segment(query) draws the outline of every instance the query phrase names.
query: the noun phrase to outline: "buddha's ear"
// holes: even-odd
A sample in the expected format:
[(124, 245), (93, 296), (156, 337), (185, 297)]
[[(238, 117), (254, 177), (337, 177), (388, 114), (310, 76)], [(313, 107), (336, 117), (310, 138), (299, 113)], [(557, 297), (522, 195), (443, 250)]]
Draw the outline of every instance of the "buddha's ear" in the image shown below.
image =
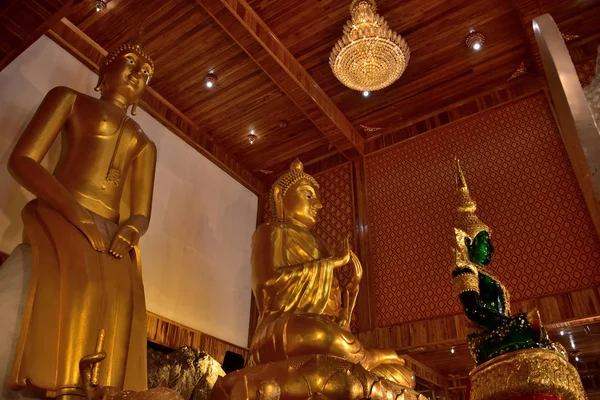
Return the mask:
[(276, 186), (273, 189), (273, 199), (275, 206), (276, 216), (278, 221), (283, 221), (284, 217), (283, 202), (283, 194), (281, 188), (280, 188)]

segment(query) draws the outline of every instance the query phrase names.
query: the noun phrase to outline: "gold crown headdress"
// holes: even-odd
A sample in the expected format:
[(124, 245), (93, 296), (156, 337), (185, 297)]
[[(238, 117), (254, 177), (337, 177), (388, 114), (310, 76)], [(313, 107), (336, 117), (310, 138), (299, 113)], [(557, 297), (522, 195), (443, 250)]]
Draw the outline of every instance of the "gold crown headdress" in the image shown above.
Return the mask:
[(271, 209), (274, 215), (276, 215), (276, 210), (274, 190), (276, 187), (280, 189), (284, 197), (290, 187), (299, 180), (305, 178), (313, 185), (318, 188), (320, 186), (313, 177), (303, 171), (303, 164), (297, 158), (290, 164), (290, 170), (279, 177), (272, 186), (270, 192), (270, 197)]
[(456, 229), (461, 231), (472, 240), (481, 232), (485, 231), (491, 234), (491, 229), (477, 217), (475, 213), (477, 206), (474, 200), (471, 199), (468, 187), (460, 165), (460, 161), (456, 159), (457, 171), (456, 179), (457, 183), (457, 218), (455, 226)]
[(140, 55), (147, 60), (150, 64), (151, 68), (151, 72), (149, 76), (151, 78), (154, 72), (154, 63), (151, 57), (147, 53), (142, 50), (141, 45), (141, 40), (143, 33), (143, 28), (141, 28), (137, 34), (131, 39), (129, 43), (121, 45), (114, 49), (109, 53), (106, 56), (100, 67), (101, 71), (102, 70), (112, 63), (118, 56), (125, 52), (134, 51)]

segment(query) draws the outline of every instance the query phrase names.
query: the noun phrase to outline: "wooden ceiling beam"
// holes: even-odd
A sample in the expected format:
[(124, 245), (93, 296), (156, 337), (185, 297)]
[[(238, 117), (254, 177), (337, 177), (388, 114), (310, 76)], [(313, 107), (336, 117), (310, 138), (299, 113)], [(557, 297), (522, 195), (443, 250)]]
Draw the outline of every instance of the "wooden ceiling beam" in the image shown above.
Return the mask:
[(534, 62), (534, 65), (538, 74), (543, 74), (544, 71), (541, 58), (540, 52), (537, 46), (533, 29), (532, 20), (536, 17), (544, 14), (540, 0), (511, 0), (520, 18), (529, 50), (529, 52)]
[[(0, 72), (22, 53), (32, 44), (43, 35), (63, 18), (71, 13), (74, 9), (82, 0), (68, 0), (53, 14), (48, 16), (40, 25), (26, 36), (21, 39), (18, 45), (14, 48), (0, 60)], [(11, 7), (17, 4), (19, 2), (14, 0), (5, 5), (0, 12), (0, 17), (4, 17)]]
[(245, 0), (196, 0), (204, 9), (256, 63), (332, 143), (339, 150), (348, 158), (364, 154), (364, 139), (347, 118), (295, 58)]
[[(264, 181), (245, 168), (208, 135), (197, 125), (172, 104), (165, 99), (151, 87), (148, 86), (140, 102), (140, 107), (146, 111), (175, 134), (255, 194), (260, 195), (266, 190)], [(95, 73), (99, 73), (99, 64), (107, 53), (104, 48), (67, 20), (63, 20), (48, 32), (48, 36), (80, 61)]]

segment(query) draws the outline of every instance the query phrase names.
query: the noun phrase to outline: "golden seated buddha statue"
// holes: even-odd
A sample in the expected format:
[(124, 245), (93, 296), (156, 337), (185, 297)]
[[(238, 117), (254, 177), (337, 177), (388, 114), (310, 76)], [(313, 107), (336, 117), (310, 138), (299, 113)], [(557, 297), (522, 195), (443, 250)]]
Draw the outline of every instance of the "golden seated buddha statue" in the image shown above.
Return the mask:
[[(313, 376), (325, 373), (327, 363), (336, 360), (351, 367), (358, 365), (378, 378), (387, 380), (406, 388), (413, 388), (415, 384), (414, 375), (405, 365), (405, 361), (392, 350), (364, 348), (358, 339), (349, 329), (349, 321), (355, 304), (362, 273), (362, 267), (357, 257), (350, 249), (348, 239), (343, 242), (338, 250), (334, 251), (311, 231), (316, 225), (318, 212), (322, 207), (319, 190), (319, 185), (313, 177), (304, 172), (302, 163), (296, 159), (292, 164), (289, 172), (278, 178), (271, 190), (271, 204), (278, 221), (263, 224), (258, 227), (253, 237), (251, 259), (253, 292), (259, 313), (258, 325), (250, 344), (250, 358), (247, 366), (280, 365), (279, 377), (283, 379), (294, 367), (289, 363), (295, 359), (299, 360), (297, 365), (307, 365), (307, 373), (314, 375), (303, 379), (307, 381), (326, 381), (330, 376)], [(353, 278), (345, 288), (341, 287), (336, 275), (336, 270), (347, 266), (351, 262), (354, 269)], [(230, 389), (235, 386), (234, 379), (242, 379), (244, 369), (235, 373), (237, 378), (227, 375), (218, 387)], [(311, 364), (307, 359), (314, 355), (318, 360)], [(278, 371), (277, 367), (271, 367), (270, 371)], [(290, 397), (282, 392), (281, 398)], [(335, 369), (332, 365), (328, 373)]]

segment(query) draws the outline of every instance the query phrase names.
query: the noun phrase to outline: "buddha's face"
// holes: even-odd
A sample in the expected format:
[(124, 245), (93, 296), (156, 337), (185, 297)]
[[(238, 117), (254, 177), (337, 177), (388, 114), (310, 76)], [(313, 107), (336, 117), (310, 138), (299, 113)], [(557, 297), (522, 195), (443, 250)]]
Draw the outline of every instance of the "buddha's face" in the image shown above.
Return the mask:
[(135, 51), (126, 51), (118, 55), (104, 70), (102, 92), (117, 94), (124, 98), (128, 104), (132, 104), (138, 101), (145, 89), (153, 72), (150, 61), (140, 54)]
[(317, 220), (317, 215), (322, 206), (320, 198), (319, 188), (314, 186), (308, 179), (304, 178), (294, 183), (287, 191), (282, 199), (283, 213), (285, 221), (295, 223), (310, 229), (315, 227)]
[(472, 242), (469, 238), (465, 238), (465, 243), (468, 249), (469, 257), (471, 261), (481, 266), (487, 266), (491, 261), (494, 250), (489, 233), (485, 231), (480, 231), (476, 236)]

